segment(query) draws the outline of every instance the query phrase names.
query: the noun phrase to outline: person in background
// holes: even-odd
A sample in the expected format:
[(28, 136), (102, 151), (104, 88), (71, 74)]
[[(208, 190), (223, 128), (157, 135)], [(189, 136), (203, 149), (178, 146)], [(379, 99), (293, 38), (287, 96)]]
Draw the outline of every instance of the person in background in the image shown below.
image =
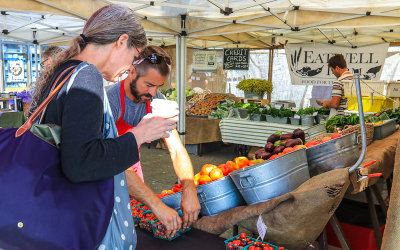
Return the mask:
[[(138, 149), (143, 142), (169, 137), (168, 131), (175, 129), (176, 125), (178, 112), (170, 117), (165, 117), (149, 114), (144, 117), (136, 127), (117, 137), (117, 130), (113, 123), (111, 127), (104, 129), (109, 131), (115, 138), (103, 138), (103, 120), (108, 113), (104, 114), (104, 104), (106, 100), (103, 85), (103, 78), (109, 81), (117, 81), (119, 77), (128, 70), (141, 50), (147, 43), (145, 31), (131, 9), (125, 6), (113, 4), (102, 7), (92, 14), (85, 24), (81, 34), (73, 39), (69, 47), (57, 55), (55, 59), (41, 74), (32, 100), (35, 108), (42, 103), (51, 91), (56, 79), (60, 76), (60, 83), (73, 69), (74, 73), (69, 80), (74, 84), (64, 84), (55, 97), (48, 105), (42, 120), (43, 124), (55, 124), (62, 127), (60, 148), (61, 172), (71, 183), (85, 183), (113, 179), (113, 187), (114, 197), (110, 197), (115, 207), (108, 222), (108, 229), (102, 241), (99, 245), (99, 249), (134, 249), (136, 245), (136, 235), (134, 227), (131, 206), (124, 171), (140, 160)], [(176, 211), (163, 204), (160, 200), (155, 199), (136, 175), (134, 185), (135, 192), (140, 193), (144, 203), (151, 208), (156, 216), (166, 226), (167, 232), (175, 232), (181, 228), (182, 221)], [(99, 218), (99, 220), (108, 220), (109, 218)], [(77, 66), (75, 70), (71, 66)]]
[[(150, 103), (153, 99), (166, 99), (157, 89), (163, 85), (170, 72), (171, 58), (162, 48), (155, 46), (147, 46), (141, 51), (137, 61), (129, 68), (127, 78), (116, 84), (107, 87), (107, 94), (109, 98), (111, 108), (118, 131), (118, 135), (123, 135), (132, 128), (136, 127), (144, 116), (151, 112)], [(176, 130), (173, 130), (169, 138), (165, 138), (166, 143), (170, 152), (174, 169), (182, 185), (183, 189), (181, 207), (183, 214), (183, 228), (189, 227), (197, 218), (200, 210), (200, 205), (197, 197), (197, 193), (193, 179), (193, 169), (191, 161), (185, 148), (182, 143)], [(142, 194), (136, 192), (137, 189), (133, 188), (134, 182), (137, 182), (137, 176), (139, 176), (143, 182), (143, 175), (140, 161), (125, 171), (130, 195), (136, 198)], [(153, 199), (157, 199), (153, 193)]]
[(40, 65), (42, 69), (44, 69), (50, 65), (54, 60), (57, 55), (58, 54), (63, 51), (63, 49), (57, 46), (49, 46), (42, 52), (41, 57), (41, 61)]
[(347, 68), (347, 64), (342, 54), (337, 54), (328, 60), (328, 66), (337, 79), (337, 81), (334, 81), (332, 90), (331, 99), (323, 101), (319, 100), (316, 100), (317, 104), (325, 108), (330, 109), (330, 113), (329, 118), (336, 115), (343, 116), (344, 112), (347, 108), (347, 99), (344, 93), (344, 86), (342, 82), (344, 80), (349, 80), (353, 78), (353, 74), (350, 73)]

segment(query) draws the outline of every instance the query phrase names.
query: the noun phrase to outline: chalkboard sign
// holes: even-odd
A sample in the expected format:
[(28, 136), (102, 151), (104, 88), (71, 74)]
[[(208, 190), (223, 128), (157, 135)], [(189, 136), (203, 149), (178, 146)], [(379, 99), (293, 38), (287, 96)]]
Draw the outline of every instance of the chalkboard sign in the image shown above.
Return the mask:
[(231, 49), (224, 49), (223, 66), (224, 70), (248, 70), (249, 68), (249, 48), (233, 48)]

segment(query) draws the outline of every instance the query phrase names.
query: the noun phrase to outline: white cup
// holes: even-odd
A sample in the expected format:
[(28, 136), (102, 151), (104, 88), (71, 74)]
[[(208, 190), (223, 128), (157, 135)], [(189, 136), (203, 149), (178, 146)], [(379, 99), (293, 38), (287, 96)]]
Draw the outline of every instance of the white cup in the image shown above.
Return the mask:
[[(177, 114), (179, 114), (179, 107), (176, 101), (161, 99), (153, 99), (151, 102), (151, 108), (152, 114), (168, 118), (173, 116)], [(171, 131), (167, 131), (167, 133), (171, 134), (173, 132)]]

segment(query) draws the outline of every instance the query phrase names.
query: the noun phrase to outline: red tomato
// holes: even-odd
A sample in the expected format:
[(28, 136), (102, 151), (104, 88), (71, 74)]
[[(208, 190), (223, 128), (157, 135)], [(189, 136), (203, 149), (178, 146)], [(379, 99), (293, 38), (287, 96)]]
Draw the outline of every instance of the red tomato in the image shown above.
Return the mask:
[(342, 135), (338, 133), (334, 133), (331, 137), (331, 139), (334, 139), (342, 136)]
[(240, 236), (240, 238), (244, 239), (248, 236), (244, 233), (241, 233)]
[(244, 168), (242, 167), (248, 166), (249, 161), (248, 158), (244, 157), (237, 157), (236, 159), (235, 157), (235, 162), (239, 169), (240, 168)]
[(254, 247), (253, 245), (249, 247), (248, 250), (255, 250), (255, 245)]
[(212, 169), (216, 168), (216, 166), (211, 164), (206, 164), (202, 167), (201, 174), (202, 175), (209, 175), (209, 173), (210, 173)]

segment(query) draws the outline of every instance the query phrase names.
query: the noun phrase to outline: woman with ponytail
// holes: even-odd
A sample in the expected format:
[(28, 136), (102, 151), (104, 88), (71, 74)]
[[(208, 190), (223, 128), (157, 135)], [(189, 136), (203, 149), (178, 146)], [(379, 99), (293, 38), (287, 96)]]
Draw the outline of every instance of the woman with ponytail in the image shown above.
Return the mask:
[[(136, 245), (136, 238), (124, 171), (139, 160), (138, 148), (143, 142), (168, 137), (167, 131), (175, 129), (177, 120), (177, 114), (172, 117), (161, 117), (150, 114), (146, 115), (136, 128), (119, 137), (104, 139), (102, 131), (109, 128), (103, 128), (104, 103), (107, 98), (104, 94), (103, 85), (103, 78), (109, 81), (115, 81), (131, 66), (134, 59), (146, 44), (146, 36), (143, 28), (130, 9), (120, 5), (108, 5), (96, 11), (87, 21), (80, 36), (75, 37), (72, 41), (70, 47), (58, 54), (51, 66), (46, 68), (38, 80), (33, 99), (32, 111), (41, 104), (57, 84), (56, 79), (61, 75), (60, 81), (72, 71), (74, 72), (68, 82), (62, 86), (59, 92), (49, 104), (40, 122), (46, 124), (56, 124), (62, 126), (60, 150), (61, 154), (61, 171), (70, 182), (77, 183), (84, 183), (102, 181), (110, 178), (114, 178), (114, 208), (107, 231), (102, 242), (98, 244), (98, 249), (134, 249)], [(151, 208), (155, 214), (166, 226), (169, 233), (175, 233), (181, 226), (182, 222), (176, 211), (164, 205), (148, 187), (137, 177), (136, 188), (141, 190), (144, 198), (143, 202)], [(77, 65), (75, 69), (70, 68)]]

